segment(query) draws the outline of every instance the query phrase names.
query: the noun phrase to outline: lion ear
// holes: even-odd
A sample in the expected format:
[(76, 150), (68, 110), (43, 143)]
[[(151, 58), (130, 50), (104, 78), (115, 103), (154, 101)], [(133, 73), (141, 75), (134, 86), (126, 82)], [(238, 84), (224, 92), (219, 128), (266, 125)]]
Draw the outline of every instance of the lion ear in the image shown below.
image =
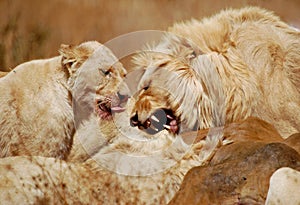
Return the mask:
[(174, 55), (189, 63), (199, 55), (203, 54), (203, 53), (197, 44), (195, 43), (190, 39), (185, 38), (180, 36), (177, 36), (173, 34), (171, 34), (171, 38), (169, 40), (171, 45), (175, 46), (175, 49), (173, 49), (173, 55)]
[(63, 68), (67, 69), (68, 72), (70, 76), (77, 70), (72, 69), (72, 65), (79, 59), (77, 59), (76, 50), (76, 46), (71, 45), (67, 45), (63, 44), (60, 46), (59, 53), (62, 57), (62, 61), (61, 61)]

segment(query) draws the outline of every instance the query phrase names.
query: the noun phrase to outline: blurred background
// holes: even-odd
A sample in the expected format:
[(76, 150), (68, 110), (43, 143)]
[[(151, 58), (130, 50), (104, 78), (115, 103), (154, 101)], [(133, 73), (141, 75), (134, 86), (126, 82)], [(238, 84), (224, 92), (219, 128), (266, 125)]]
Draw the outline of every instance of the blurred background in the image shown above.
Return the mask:
[(205, 16), (209, 16), (214, 14), (225, 8), (240, 8), (248, 5), (259, 6), (273, 11), (288, 23), (296, 27), (300, 28), (300, 0), (201, 0), (114, 0), (110, 1), (104, 0), (53, 0), (49, 1), (33, 0), (0, 0), (0, 70), (5, 71), (10, 70), (20, 63), (33, 59), (46, 58), (58, 55), (58, 50), (61, 44), (78, 44), (84, 41), (95, 40), (104, 43), (111, 39), (123, 34), (130, 32), (149, 29), (164, 30), (175, 22), (187, 20), (194, 18), (199, 19)]

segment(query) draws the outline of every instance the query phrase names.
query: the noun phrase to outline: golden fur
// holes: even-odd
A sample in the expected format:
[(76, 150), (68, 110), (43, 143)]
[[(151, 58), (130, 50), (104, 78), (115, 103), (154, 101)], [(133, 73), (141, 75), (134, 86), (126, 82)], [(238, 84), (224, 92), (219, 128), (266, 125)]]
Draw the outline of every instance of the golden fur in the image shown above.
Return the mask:
[(181, 123), (187, 125), (190, 129), (196, 126), (200, 129), (221, 125), (215, 115), (226, 117), (226, 122), (232, 122), (252, 116), (258, 117), (274, 125), (283, 137), (287, 137), (292, 134), (300, 131), (300, 32), (284, 23), (271, 12), (255, 7), (248, 8), (225, 10), (214, 16), (199, 21), (195, 20), (188, 22), (176, 24), (167, 31), (171, 32), (162, 39), (160, 43), (148, 52), (144, 52), (135, 57), (136, 68), (145, 70), (139, 85), (139, 92), (136, 96), (137, 101), (132, 111), (132, 116), (142, 124), (158, 109), (171, 109)]
[(0, 78), (5, 76), (8, 72), (4, 72), (0, 71)]
[[(119, 123), (107, 120), (103, 121), (93, 115), (90, 119), (81, 125), (77, 136), (85, 149), (81, 150), (89, 153), (91, 158), (74, 163), (51, 158), (37, 157), (13, 157), (0, 159), (0, 197), (5, 204), (27, 203), (42, 204), (46, 202), (52, 204), (166, 204), (178, 190), (185, 174), (193, 167), (209, 161), (215, 152), (219, 155), (215, 160), (219, 161), (226, 160), (226, 154), (218, 153), (218, 147), (224, 144), (250, 140), (265, 142), (276, 142), (282, 140), (276, 130), (269, 124), (255, 118), (249, 118), (245, 121), (229, 124), (223, 128), (216, 128), (199, 132), (197, 138), (194, 140), (194, 133), (185, 133), (181, 138), (186, 142), (191, 139), (195, 142), (190, 149), (185, 150), (180, 148), (185, 143), (181, 142), (176, 146), (172, 146), (169, 150), (165, 149), (170, 141), (174, 141), (174, 136), (165, 131), (153, 136), (152, 140), (138, 142), (121, 134), (126, 133), (148, 138), (144, 132), (137, 132), (125, 125), (124, 129), (129, 129), (122, 133), (117, 128)], [(141, 163), (138, 159), (131, 161), (122, 161), (122, 156), (113, 154), (120, 153), (127, 153), (133, 156), (144, 156), (142, 154), (149, 154), (146, 156), (152, 156), (160, 150), (166, 151), (155, 160)], [(165, 162), (172, 162), (174, 165), (164, 170), (153, 170), (153, 168), (162, 168)], [(211, 143), (214, 138), (220, 139), (219, 144)], [(220, 136), (220, 130), (224, 130), (224, 140)], [(161, 171), (147, 175), (147, 171)], [(127, 170), (129, 175), (121, 175)], [(120, 115), (120, 123), (124, 121)], [(187, 151), (181, 156), (182, 151)]]
[(53, 58), (40, 60), (35, 60), (21, 64), (8, 73), (8, 74), (0, 79), (0, 157), (4, 157), (20, 155), (35, 155), (62, 158), (65, 158), (69, 152), (72, 142), (73, 135), (75, 130), (73, 120), (72, 99), (70, 91), (72, 87), (72, 82), (76, 77), (76, 72), (94, 51), (102, 45), (97, 42), (86, 42), (76, 46), (72, 46), (62, 45), (60, 51), (61, 55)]
[[(169, 204), (171, 205), (179, 204), (183, 201), (188, 205), (197, 204), (265, 204), (265, 202), (269, 186), (269, 179), (273, 172), (280, 167), (287, 166), (299, 170), (300, 166), (300, 155), (293, 149), (289, 146), (291, 141), (295, 144), (300, 143), (300, 137), (291, 136), (283, 141), (282, 138), (273, 126), (257, 118), (249, 117), (245, 121), (232, 123), (224, 129), (224, 139), (233, 142), (219, 148), (209, 163), (209, 164), (191, 169), (185, 176), (180, 189)], [(287, 190), (291, 193), (292, 187), (287, 189), (281, 188), (283, 193)], [(282, 195), (282, 201), (290, 199)], [(201, 130), (200, 134), (207, 130)], [(280, 182), (278, 182), (278, 188), (280, 188)], [(286, 203), (285, 204), (298, 204), (296, 203)], [(287, 182), (284, 186), (288, 186)]]
[[(221, 138), (218, 134), (200, 140), (190, 149), (186, 149), (186, 145), (181, 138), (177, 138), (177, 144), (174, 137), (165, 131), (161, 132), (149, 140), (145, 133), (136, 133), (137, 129), (131, 128), (121, 117), (120, 122), (125, 124), (124, 129), (129, 128), (125, 133), (139, 137), (143, 141), (133, 140), (122, 134), (112, 120), (101, 120), (93, 115), (89, 120), (81, 124), (76, 135), (79, 142), (74, 144), (75, 154), (71, 155), (73, 163), (51, 158), (35, 157), (23, 157), (5, 158), (0, 161), (0, 185), (0, 197), (5, 204), (28, 203), (41, 204), (45, 202), (53, 204), (167, 204), (179, 188), (185, 174), (190, 168), (200, 165), (212, 156), (216, 147), (221, 144)], [(219, 143), (213, 144), (217, 140), (207, 139), (209, 138), (220, 139)], [(128, 159), (119, 153), (128, 154)], [(130, 156), (137, 156), (137, 158), (130, 158)]]
[[(0, 159), (0, 197), (5, 204), (27, 203), (41, 204), (46, 202), (52, 204), (166, 204), (178, 190), (185, 173), (192, 167), (200, 165), (212, 156), (215, 150), (222, 142), (222, 128), (212, 135), (202, 138), (194, 145), (188, 146), (180, 136), (176, 137), (165, 131), (161, 132), (154, 136), (146, 134), (135, 128), (129, 127), (129, 115), (131, 100), (128, 104), (128, 110), (121, 113), (115, 113), (113, 118), (109, 118), (97, 112), (98, 104), (94, 105), (94, 101), (112, 95), (117, 92), (116, 85), (120, 85), (124, 72), (121, 66), (113, 67), (110, 78), (116, 82), (110, 85), (106, 83), (107, 76), (101, 76), (97, 79), (99, 84), (95, 96), (90, 95), (89, 89), (83, 90), (81, 85), (85, 84), (89, 87), (95, 87), (88, 77), (89, 72), (85, 73), (87, 62), (82, 66), (83, 76), (88, 78), (77, 78), (74, 83), (73, 92), (78, 106), (87, 103), (88, 98), (95, 108), (86, 121), (84, 114), (79, 121), (71, 153), (68, 158), (69, 162), (51, 158), (37, 157), (15, 157)], [(79, 113), (75, 109), (75, 115), (82, 114), (79, 108)], [(100, 58), (101, 63), (107, 61)], [(91, 66), (96, 64), (92, 61)]]
[[(115, 116), (114, 121), (110, 118), (103, 120), (93, 113), (87, 117), (79, 110), (78, 128), (71, 154), (68, 159), (74, 163), (57, 159), (40, 157), (13, 157), (0, 159), (0, 197), (5, 204), (14, 204), (25, 203), (42, 204), (46, 203), (55, 204), (167, 204), (179, 188), (184, 176), (189, 169), (206, 162), (212, 157), (219, 146), (233, 141), (229, 138), (223, 140), (222, 127), (216, 128), (206, 136), (200, 136), (189, 149), (185, 149), (187, 145), (183, 135), (175, 136), (170, 134), (165, 130), (153, 135), (148, 135), (133, 128), (129, 127), (127, 112)], [(172, 105), (179, 115), (185, 117), (188, 124), (196, 123), (197, 119), (189, 119), (196, 108), (196, 117), (200, 113), (205, 115), (200, 128), (224, 125), (223, 99), (229, 100), (227, 91), (223, 97), (220, 87), (216, 78), (217, 85), (210, 83), (211, 78), (215, 76), (213, 71), (201, 71), (202, 76), (198, 74), (198, 70), (185, 72), (190, 66), (189, 58), (194, 56), (193, 51), (183, 46), (184, 52), (184, 59), (154, 54), (138, 60), (145, 61), (145, 68), (149, 65), (149, 61), (155, 65), (153, 70), (147, 69), (139, 87), (145, 87), (143, 93), (153, 92), (154, 99), (147, 102), (155, 102), (159, 91), (151, 88), (153, 81), (146, 81), (155, 79), (159, 88), (173, 89), (176, 95), (176, 89), (185, 86), (180, 96), (165, 96), (165, 92), (161, 92), (161, 101), (166, 101), (168, 106)], [(176, 67), (176, 73), (186, 77), (189, 81), (185, 85), (185, 81), (174, 81), (174, 74), (167, 83), (163, 79), (171, 76), (161, 72), (154, 73), (159, 66), (171, 70)], [(154, 156), (153, 161), (128, 160), (122, 161), (124, 156), (120, 153), (139, 156)], [(190, 62), (197, 66), (197, 62), (210, 68), (219, 67), (215, 66), (212, 60), (206, 56), (200, 56), (196, 62)], [(81, 86), (77, 84), (75, 79), (73, 92), (77, 93), (78, 99), (87, 102), (89, 95), (82, 97)], [(97, 99), (113, 95), (104, 88), (106, 84), (100, 83)], [(233, 121), (247, 117), (239, 113), (230, 115), (231, 106), (226, 116), (228, 121)], [(235, 124), (236, 128), (231, 132), (242, 137), (248, 126), (240, 127)], [(198, 100), (198, 95), (193, 94), (195, 88), (190, 85), (194, 85), (204, 93)], [(179, 107), (181, 101), (186, 101), (186, 109), (192, 112), (182, 114), (185, 110)], [(197, 110), (198, 105), (203, 102), (207, 105)], [(247, 115), (249, 111), (244, 111), (247, 107), (242, 106), (241, 111)], [(236, 84), (236, 86), (242, 86), (250, 85), (245, 82), (245, 84)], [(170, 167), (165, 167), (165, 163), (174, 165)], [(187, 60), (183, 67), (181, 60)], [(165, 151), (158, 155), (154, 155), (159, 151)], [(157, 107), (161, 106), (163, 102), (158, 102)], [(230, 94), (236, 94), (234, 88)], [(192, 98), (184, 98), (185, 94)], [(243, 90), (237, 94), (243, 94)], [(221, 66), (220, 71), (224, 71)], [(178, 63), (182, 66), (177, 67)]]

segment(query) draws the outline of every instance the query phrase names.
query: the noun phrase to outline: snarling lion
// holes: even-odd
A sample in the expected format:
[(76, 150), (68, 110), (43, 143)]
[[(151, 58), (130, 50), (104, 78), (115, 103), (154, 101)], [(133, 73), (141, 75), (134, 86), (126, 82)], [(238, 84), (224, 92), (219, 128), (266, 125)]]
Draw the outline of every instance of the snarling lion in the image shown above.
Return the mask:
[[(139, 91), (135, 96), (137, 101), (132, 111), (131, 121), (132, 125), (153, 133), (166, 129), (173, 133), (179, 133), (186, 125), (191, 129), (202, 129), (215, 126), (215, 116), (219, 111), (222, 98), (217, 97), (224, 94), (224, 114), (227, 122), (232, 122), (252, 116), (258, 117), (274, 125), (283, 137), (287, 137), (292, 134), (300, 131), (300, 32), (286, 24), (271, 12), (255, 7), (238, 9), (231, 9), (225, 10), (210, 18), (206, 18), (200, 21), (194, 20), (184, 23), (175, 24), (156, 46), (149, 51), (145, 51), (135, 57), (135, 62), (137, 69), (143, 69), (144, 73), (139, 84)], [(223, 88), (221, 93), (215, 88), (219, 86)], [(159, 121), (153, 119), (159, 118)]]
[(71, 91), (74, 81), (81, 66), (101, 44), (95, 41), (83, 43), (77, 46), (62, 45), (59, 51), (61, 55), (49, 59), (35, 60), (21, 64), (0, 79), (0, 157), (4, 157), (20, 155), (35, 155), (61, 158), (65, 158), (70, 150), (75, 129), (73, 120), (72, 99), (72, 95)]

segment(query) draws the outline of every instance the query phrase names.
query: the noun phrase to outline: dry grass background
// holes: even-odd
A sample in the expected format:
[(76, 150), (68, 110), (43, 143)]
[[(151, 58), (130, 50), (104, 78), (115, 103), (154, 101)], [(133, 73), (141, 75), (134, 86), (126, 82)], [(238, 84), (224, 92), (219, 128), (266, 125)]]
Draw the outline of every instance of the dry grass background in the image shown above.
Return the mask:
[(238, 8), (249, 5), (260, 6), (274, 11), (285, 21), (295, 26), (300, 28), (300, 0), (232, 0), (228, 1), (216, 0), (114, 0), (110, 1), (104, 0), (53, 0), (49, 1), (33, 0), (0, 0), (0, 70), (8, 70), (21, 63), (33, 59), (50, 57), (56, 55), (60, 44), (77, 44), (89, 40), (96, 40), (103, 43), (115, 37), (129, 32), (147, 29), (152, 29), (163, 30), (177, 21), (188, 20), (192, 18), (200, 18), (211, 15), (225, 8)]

